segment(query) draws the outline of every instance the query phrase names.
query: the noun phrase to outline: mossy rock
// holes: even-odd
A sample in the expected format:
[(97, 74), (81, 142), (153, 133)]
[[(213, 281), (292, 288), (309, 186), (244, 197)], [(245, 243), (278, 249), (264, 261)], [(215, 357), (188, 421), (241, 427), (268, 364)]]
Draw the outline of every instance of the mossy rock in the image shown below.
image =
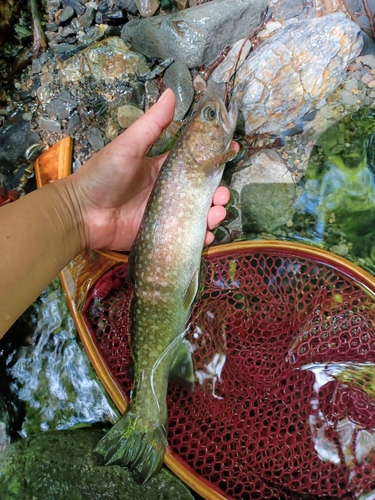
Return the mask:
[(0, 491), (2, 500), (132, 500), (140, 498), (144, 500), (193, 500), (192, 494), (181, 482), (165, 469), (144, 485), (137, 485), (128, 469), (117, 466), (103, 466), (92, 450), (103, 436), (103, 431), (88, 428), (68, 431), (50, 431), (13, 443), (0, 457)]

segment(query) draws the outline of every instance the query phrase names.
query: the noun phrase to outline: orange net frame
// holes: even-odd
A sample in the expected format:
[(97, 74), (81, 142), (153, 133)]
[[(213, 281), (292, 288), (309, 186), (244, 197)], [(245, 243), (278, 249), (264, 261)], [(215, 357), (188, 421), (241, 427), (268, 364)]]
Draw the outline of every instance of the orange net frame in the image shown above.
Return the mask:
[[(169, 426), (168, 442), (173, 456), (214, 491), (228, 499), (284, 499), (329, 497), (352, 498), (375, 489), (375, 423), (375, 303), (372, 291), (346, 272), (308, 256), (296, 256), (272, 248), (266, 251), (252, 250), (205, 256), (203, 289), (193, 311), (187, 339), (191, 347), (197, 381), (193, 394), (171, 383), (168, 394)], [(128, 400), (131, 387), (129, 346), (131, 289), (126, 279), (126, 263), (118, 263), (101, 277), (90, 291), (83, 309), (83, 315), (88, 329), (111, 374)]]

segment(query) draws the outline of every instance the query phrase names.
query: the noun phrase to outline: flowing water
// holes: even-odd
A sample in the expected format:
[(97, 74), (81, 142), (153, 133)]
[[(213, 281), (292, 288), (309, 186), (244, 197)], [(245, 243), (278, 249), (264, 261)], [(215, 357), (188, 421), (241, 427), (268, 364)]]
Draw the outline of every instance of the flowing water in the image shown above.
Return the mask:
[[(55, 280), (45, 291), (39, 299), (39, 312), (34, 330), (29, 332), (26, 342), (11, 351), (6, 357), (6, 372), (10, 381), (10, 387), (16, 406), (23, 410), (25, 417), (17, 431), (23, 438), (42, 431), (66, 429), (103, 422), (115, 423), (119, 414), (97, 378), (82, 346), (79, 341), (72, 317), (70, 315), (59, 281)], [(11, 330), (7, 335), (13, 335)]]

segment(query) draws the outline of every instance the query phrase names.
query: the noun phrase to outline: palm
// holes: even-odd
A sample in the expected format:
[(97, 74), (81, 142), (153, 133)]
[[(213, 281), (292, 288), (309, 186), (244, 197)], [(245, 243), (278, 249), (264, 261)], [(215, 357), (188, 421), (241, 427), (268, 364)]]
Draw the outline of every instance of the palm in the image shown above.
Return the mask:
[[(87, 243), (90, 249), (101, 248), (116, 250), (129, 250), (139, 228), (148, 199), (158, 174), (167, 154), (152, 158), (146, 156), (147, 152), (172, 120), (174, 111), (175, 100), (172, 92), (168, 90), (165, 94), (165, 99), (158, 101), (146, 114), (112, 142), (89, 160), (77, 173), (72, 176), (72, 185), (79, 201), (84, 223)], [(214, 227), (223, 217), (223, 213), (219, 211), (211, 219), (210, 227)], [(224, 207), (219, 207), (225, 213)]]

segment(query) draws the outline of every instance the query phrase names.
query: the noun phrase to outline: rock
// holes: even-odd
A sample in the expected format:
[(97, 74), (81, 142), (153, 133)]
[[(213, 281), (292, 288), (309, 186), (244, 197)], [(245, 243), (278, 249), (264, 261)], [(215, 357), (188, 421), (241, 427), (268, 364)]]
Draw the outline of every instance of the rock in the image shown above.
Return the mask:
[(91, 429), (78, 429), (69, 431), (51, 431), (13, 443), (0, 457), (0, 488), (3, 500), (30, 500), (34, 499), (73, 500), (132, 500), (136, 499), (149, 500), (193, 500), (193, 496), (180, 480), (164, 469), (144, 485), (137, 484), (127, 468), (116, 466), (102, 466), (92, 451), (103, 435), (103, 431)]
[(133, 15), (137, 14), (138, 10), (136, 4), (134, 0), (114, 0), (114, 4), (123, 9), (124, 9), (128, 12)]
[(74, 136), (76, 132), (80, 129), (81, 125), (81, 120), (78, 114), (74, 114), (70, 119), (67, 126), (67, 132), (70, 136)]
[(129, 104), (133, 104), (137, 106), (139, 108), (144, 109), (145, 99), (145, 85), (140, 82), (136, 81), (131, 83), (132, 92), (129, 100)]
[(171, 88), (173, 90), (176, 100), (176, 106), (174, 116), (174, 120), (178, 121), (183, 120), (193, 101), (194, 95), (194, 88), (191, 74), (186, 64), (180, 61), (178, 61), (171, 64), (164, 73), (164, 81), (167, 88)]
[(234, 73), (234, 72), (238, 70), (248, 55), (251, 49), (251, 41), (244, 39), (237, 41), (225, 58), (213, 72), (211, 78), (217, 83), (228, 82)]
[(38, 124), (41, 129), (44, 130), (54, 133), (60, 133), (61, 131), (61, 124), (55, 120), (51, 119), (48, 119), (44, 117), (40, 116), (38, 120)]
[(120, 37), (112, 37), (93, 44), (63, 63), (59, 73), (60, 78), (63, 83), (77, 82), (86, 76), (90, 76), (98, 81), (120, 79), (124, 79), (130, 76), (136, 76), (147, 73), (150, 69), (143, 56), (129, 49)]
[(130, 104), (126, 104), (118, 108), (117, 116), (118, 122), (121, 127), (125, 129), (129, 127), (139, 118), (145, 113), (140, 109)]
[(44, 84), (39, 87), (36, 92), (38, 98), (41, 103), (43, 103), (49, 100), (51, 96), (51, 90), (49, 85), (48, 84)]
[(126, 42), (149, 58), (167, 59), (171, 57), (175, 60), (183, 61), (189, 68), (194, 68), (204, 64), (209, 64), (213, 62), (224, 48), (247, 36), (249, 32), (260, 24), (267, 6), (266, 0), (233, 0), (229, 2), (225, 0), (215, 0), (211, 2), (170, 14), (146, 19), (132, 20), (125, 24), (121, 36)]
[[(264, 150), (252, 155), (248, 161), (241, 170), (233, 174), (230, 188), (235, 190), (239, 195), (239, 202), (242, 214), (242, 228), (244, 233), (265, 232), (270, 232), (292, 220), (294, 213), (293, 205), (296, 197), (296, 192), (292, 177), (279, 155), (273, 150)], [(226, 226), (230, 231), (238, 230), (241, 219)]]
[(64, 119), (69, 118), (72, 112), (75, 107), (75, 105), (70, 102), (58, 97), (53, 99), (49, 102), (47, 106), (46, 111), (49, 115), (55, 117), (59, 119)]
[(269, 4), (271, 9), (272, 9), (272, 13), (275, 19), (279, 21), (284, 21), (289, 19), (293, 17), (299, 16), (303, 12), (304, 4), (301, 0), (269, 0)]
[(153, 15), (159, 7), (159, 1), (157, 0), (135, 0), (135, 3), (141, 16), (146, 17), (154, 16)]
[(187, 8), (188, 0), (175, 0), (174, 2), (177, 7), (179, 10), (183, 10)]
[(91, 25), (95, 18), (96, 13), (96, 9), (93, 7), (86, 7), (86, 9), (83, 15), (79, 17), (79, 21), (81, 25), (82, 26), (87, 28), (87, 27), (91, 26)]
[(238, 104), (245, 121), (244, 126), (247, 134), (262, 133), (278, 133), (289, 123), (303, 116), (331, 93), (341, 82), (345, 75), (346, 69), (352, 59), (361, 53), (363, 43), (358, 26), (339, 12), (323, 17), (293, 23), (277, 31), (275, 35), (263, 43), (252, 53), (237, 73), (232, 97)]
[(196, 94), (200, 94), (206, 91), (207, 85), (206, 81), (198, 74), (194, 77), (193, 83)]
[(160, 94), (159, 88), (157, 84), (155, 82), (151, 81), (146, 81), (145, 84), (145, 111), (147, 111), (152, 105), (156, 103), (159, 98)]
[(106, 125), (106, 129), (105, 134), (107, 138), (111, 141), (115, 139), (118, 135), (118, 128), (113, 120), (109, 119)]
[(73, 7), (72, 8), (69, 4), (61, 13), (58, 19), (59, 24), (62, 24), (66, 22), (72, 18), (75, 14)]
[(0, 173), (2, 170), (15, 171), (24, 161), (24, 156), (27, 149), (33, 144), (39, 141), (39, 136), (31, 131), (30, 122), (23, 120), (23, 111), (22, 108), (12, 115), (3, 125), (0, 130)]
[(113, 3), (122, 9), (124, 9), (128, 12), (133, 15), (136, 15), (138, 12), (137, 6), (135, 2), (135, 0), (114, 0), (114, 2)]
[(90, 128), (87, 134), (87, 138), (91, 146), (94, 151), (98, 151), (104, 147), (104, 142), (103, 138), (99, 129), (95, 127), (91, 127), (93, 128)]

